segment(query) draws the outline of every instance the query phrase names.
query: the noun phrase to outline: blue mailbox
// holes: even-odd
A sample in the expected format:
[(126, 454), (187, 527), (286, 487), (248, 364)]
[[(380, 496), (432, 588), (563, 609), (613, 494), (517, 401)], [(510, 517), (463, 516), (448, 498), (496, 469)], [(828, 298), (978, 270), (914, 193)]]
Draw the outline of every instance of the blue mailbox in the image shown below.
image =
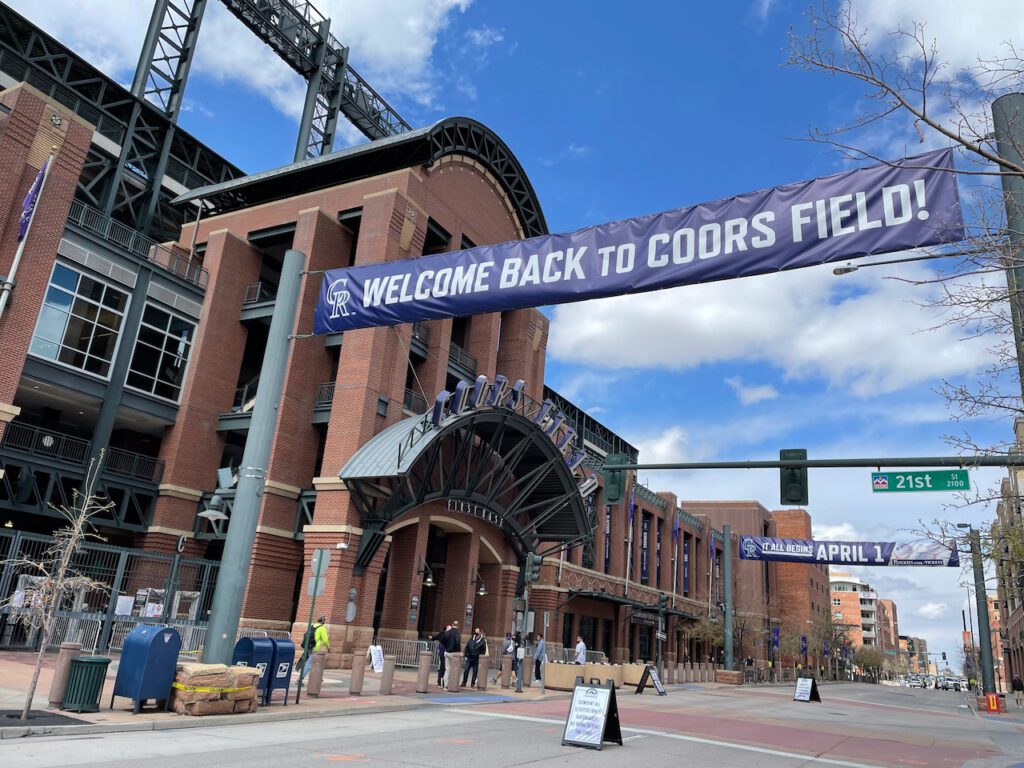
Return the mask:
[(257, 685), (257, 690), (262, 692), (266, 690), (269, 678), (269, 671), (273, 662), (274, 648), (272, 640), (265, 638), (257, 638), (243, 637), (237, 642), (233, 652), (232, 665), (237, 665), (253, 667), (259, 669), (260, 675)]
[(284, 690), (284, 702), (286, 706), (294, 661), (295, 649), (294, 643), (289, 638), (272, 638), (273, 654), (269, 670), (264, 699), (264, 705), (270, 705), (274, 690)]
[(140, 624), (129, 633), (124, 642), (111, 700), (111, 709), (115, 697), (120, 696), (135, 700), (133, 712), (137, 714), (146, 700), (151, 699), (164, 703), (165, 711), (168, 707), (182, 639), (175, 629), (158, 625)]

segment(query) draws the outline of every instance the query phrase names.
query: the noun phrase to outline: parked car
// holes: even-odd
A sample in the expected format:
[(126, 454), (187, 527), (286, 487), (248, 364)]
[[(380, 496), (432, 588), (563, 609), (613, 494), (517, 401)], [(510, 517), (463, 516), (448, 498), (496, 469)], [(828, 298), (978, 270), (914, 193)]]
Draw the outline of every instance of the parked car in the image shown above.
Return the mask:
[(924, 683), (922, 679), (918, 678), (911, 678), (908, 682), (908, 687), (915, 688), (924, 688)]

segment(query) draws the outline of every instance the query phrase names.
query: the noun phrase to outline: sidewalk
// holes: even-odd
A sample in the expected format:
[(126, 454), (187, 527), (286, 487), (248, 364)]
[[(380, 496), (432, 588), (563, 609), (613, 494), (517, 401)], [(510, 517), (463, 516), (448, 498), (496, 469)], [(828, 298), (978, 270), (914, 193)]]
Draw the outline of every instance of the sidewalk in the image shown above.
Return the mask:
[[(49, 709), (48, 700), (56, 659), (56, 654), (47, 654), (31, 710), (63, 715), (79, 722), (65, 725), (46, 724), (37, 725), (9, 716), (0, 723), (0, 740), (35, 735), (62, 735), (185, 728), (401, 711), (448, 705), (468, 706), (474, 704), (569, 698), (569, 692), (549, 691), (542, 696), (539, 684), (521, 693), (489, 685), (486, 691), (464, 689), (457, 693), (449, 693), (436, 686), (433, 672), (427, 694), (416, 693), (416, 669), (396, 668), (391, 695), (380, 695), (380, 676), (366, 669), (362, 695), (349, 695), (350, 670), (326, 670), (319, 698), (308, 698), (304, 687), (299, 705), (294, 704), (297, 676), (293, 678), (286, 706), (281, 692), (276, 693), (270, 706), (249, 714), (220, 715), (193, 717), (154, 709), (152, 704), (137, 715), (133, 714), (133, 701), (120, 697), (114, 700), (114, 709), (109, 708), (119, 657), (113, 654), (100, 702), (100, 711), (95, 713), (75, 713)], [(35, 653), (0, 652), (0, 710), (20, 712), (33, 674)]]

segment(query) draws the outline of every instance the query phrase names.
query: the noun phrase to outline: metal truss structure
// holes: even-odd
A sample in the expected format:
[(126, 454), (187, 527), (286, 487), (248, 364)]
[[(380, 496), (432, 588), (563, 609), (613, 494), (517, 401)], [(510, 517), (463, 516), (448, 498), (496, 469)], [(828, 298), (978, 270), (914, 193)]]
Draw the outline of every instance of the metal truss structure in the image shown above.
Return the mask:
[[(179, 191), (243, 176), (243, 172), (176, 125), (167, 113), (145, 99), (142, 91), (134, 95), (4, 4), (0, 2), (0, 71), (16, 81), (25, 81), (92, 124), (97, 132), (79, 179), (76, 198), (157, 241), (177, 239), (185, 212), (168, 204)], [(194, 29), (190, 34), (183, 31), (181, 55), (187, 61), (173, 64), (176, 80), (165, 88), (157, 85), (161, 77), (153, 75), (153, 89), (166, 95), (169, 107), (178, 104), (188, 57), (185, 51), (186, 38), (194, 42)], [(165, 48), (167, 63), (162, 72), (172, 71), (172, 53)], [(200, 1), (195, 0), (190, 10), (195, 11)]]
[[(364, 528), (356, 558), (357, 574), (367, 567), (384, 539), (387, 526), (412, 510), (430, 501), (449, 500), (466, 503), (467, 514), (484, 517), (499, 527), (522, 563), (528, 551), (546, 555), (572, 544), (591, 541), (596, 524), (593, 508), (584, 503), (574, 475), (552, 438), (531, 419), (504, 407), (473, 411), (449, 420), (440, 428), (421, 432), (414, 451), (401, 456), (393, 471), (377, 475), (359, 471), (363, 460), (358, 452), (340, 473), (361, 515)], [(395, 446), (395, 433), (384, 432), (361, 449), (373, 457)], [(416, 417), (396, 425), (406, 431), (419, 430)]]

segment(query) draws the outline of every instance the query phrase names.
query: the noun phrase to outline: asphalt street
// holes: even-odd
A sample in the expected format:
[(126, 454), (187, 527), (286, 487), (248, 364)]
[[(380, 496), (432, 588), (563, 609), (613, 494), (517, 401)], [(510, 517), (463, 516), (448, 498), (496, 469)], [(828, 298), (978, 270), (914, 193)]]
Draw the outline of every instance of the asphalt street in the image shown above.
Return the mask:
[(682, 760), (689, 766), (759, 766), (785, 768), (796, 766), (925, 766), (989, 768), (1024, 765), (1024, 715), (998, 719), (979, 716), (966, 707), (964, 696), (950, 692), (857, 685), (833, 685), (822, 688), (822, 704), (793, 702), (790, 688), (702, 689), (684, 686), (672, 688), (668, 696), (618, 694), (625, 745), (606, 745), (602, 752), (560, 745), (568, 699), (453, 707), (248, 725), (67, 737), (33, 737), (0, 743), (0, 764), (6, 768), (63, 768), (67, 766), (149, 767), (215, 766), (257, 768), (273, 766), (322, 766), (338, 763), (359, 763), (384, 768), (453, 768), (484, 765), (490, 768), (578, 764), (597, 767), (631, 765), (678, 768)]

